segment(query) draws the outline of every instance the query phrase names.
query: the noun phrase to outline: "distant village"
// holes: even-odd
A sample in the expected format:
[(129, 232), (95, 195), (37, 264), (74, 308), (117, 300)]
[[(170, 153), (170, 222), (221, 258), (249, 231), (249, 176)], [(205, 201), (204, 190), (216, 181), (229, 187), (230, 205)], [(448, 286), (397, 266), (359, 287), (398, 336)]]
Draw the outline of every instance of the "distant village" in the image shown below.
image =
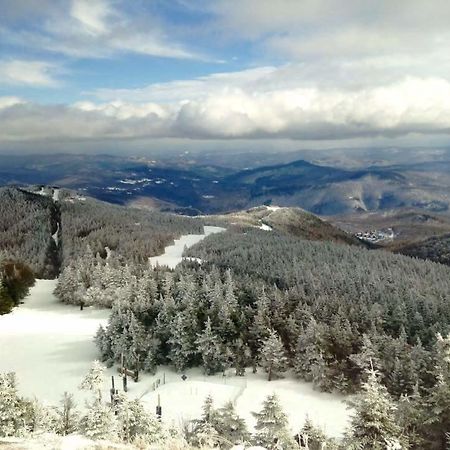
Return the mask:
[(355, 235), (358, 239), (369, 242), (373, 243), (382, 242), (380, 241), (390, 240), (394, 239), (395, 235), (393, 228), (388, 228), (384, 230), (375, 230), (360, 232), (356, 233)]

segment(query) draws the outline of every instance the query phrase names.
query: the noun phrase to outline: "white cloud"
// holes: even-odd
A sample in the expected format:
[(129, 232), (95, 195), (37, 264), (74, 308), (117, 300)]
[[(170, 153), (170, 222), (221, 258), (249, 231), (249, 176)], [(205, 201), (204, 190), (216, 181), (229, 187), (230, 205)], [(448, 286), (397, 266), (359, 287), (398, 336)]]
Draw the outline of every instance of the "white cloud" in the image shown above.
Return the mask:
[(73, 0), (71, 8), (71, 16), (83, 25), (84, 29), (89, 33), (95, 35), (107, 33), (107, 21), (108, 17), (111, 13), (109, 6), (105, 1), (99, 0), (95, 1), (89, 0)]
[[(110, 57), (118, 53), (125, 52), (172, 58), (189, 59), (207, 59), (204, 55), (191, 51), (171, 37), (170, 28), (143, 9), (129, 14), (128, 10), (134, 3), (120, 2), (109, 0), (54, 0), (54, 2), (44, 2), (41, 13), (31, 5), (18, 7), (11, 1), (4, 5), (6, 10), (5, 18), (0, 17), (0, 36), (6, 43), (53, 52), (76, 58), (99, 58)], [(27, 10), (31, 10), (34, 15), (33, 26), (23, 25), (27, 17)]]
[(450, 83), (444, 79), (432, 78), (408, 78), (401, 81), (384, 86), (351, 90), (304, 88), (280, 89), (245, 91), (240, 88), (212, 90), (204, 97), (169, 103), (146, 102), (138, 103), (115, 101), (102, 103), (80, 102), (70, 106), (48, 106), (12, 101), (0, 110), (0, 142), (15, 142), (41, 140), (120, 140), (162, 138), (207, 139), (256, 139), (331, 140), (362, 138), (407, 136), (412, 133), (426, 135), (450, 135)]
[(7, 96), (9, 97), (0, 97), (0, 110), (3, 109), (9, 108), (15, 105), (22, 104), (26, 103), (27, 102), (17, 97)]
[(11, 60), (0, 60), (0, 82), (13, 85), (24, 85), (40, 87), (53, 87), (58, 85), (59, 81), (53, 76), (58, 69), (55, 65), (47, 62), (41, 61)]

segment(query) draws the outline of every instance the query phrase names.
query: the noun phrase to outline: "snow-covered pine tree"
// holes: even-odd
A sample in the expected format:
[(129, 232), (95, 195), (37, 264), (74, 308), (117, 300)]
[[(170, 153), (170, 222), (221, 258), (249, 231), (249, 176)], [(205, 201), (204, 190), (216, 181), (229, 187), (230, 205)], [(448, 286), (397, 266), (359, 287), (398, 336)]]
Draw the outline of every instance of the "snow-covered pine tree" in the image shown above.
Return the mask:
[(298, 436), (300, 443), (301, 447), (310, 450), (323, 450), (326, 446), (327, 442), (327, 438), (324, 432), (319, 428), (315, 426), (309, 417), (306, 417), (305, 423), (301, 429)]
[(250, 441), (250, 433), (249, 433), (244, 419), (243, 419), (238, 415), (232, 402), (228, 402), (222, 407), (217, 410), (217, 417), (215, 427), (220, 437), (231, 444), (244, 444)]
[(117, 409), (118, 433), (121, 440), (127, 443), (133, 443), (139, 440), (139, 444), (147, 446), (152, 444), (161, 443), (165, 438), (165, 434), (162, 426), (157, 417), (146, 410), (139, 399), (129, 400), (125, 394), (118, 394)]
[(80, 421), (80, 429), (83, 434), (90, 438), (97, 439), (105, 439), (114, 440), (117, 436), (117, 424), (115, 418), (114, 412), (111, 407), (102, 401), (97, 399), (95, 399), (86, 405), (87, 409), (85, 414)]
[(421, 449), (425, 448), (425, 442), (422, 435), (422, 431), (426, 414), (424, 410), (424, 400), (421, 395), (418, 384), (417, 383), (411, 395), (402, 395), (399, 400), (396, 415), (398, 423), (401, 427), (402, 435), (404, 435), (407, 441), (408, 446), (404, 448)]
[(425, 407), (427, 412), (427, 417), (425, 421), (425, 432), (427, 441), (431, 448), (442, 449), (446, 449), (450, 447), (447, 434), (450, 429), (450, 334), (445, 337), (437, 333), (437, 338), (435, 352), (435, 368), (434, 373), (437, 381), (430, 391)]
[[(307, 381), (313, 381), (314, 367), (319, 364), (323, 367), (320, 361), (323, 357), (324, 337), (325, 335), (324, 326), (312, 318), (309, 322), (304, 333), (301, 333), (298, 339), (294, 361), (294, 369), (296, 373)], [(318, 378), (318, 374), (316, 369), (314, 377)]]
[(259, 362), (268, 375), (268, 381), (271, 381), (274, 376), (285, 371), (287, 367), (287, 358), (285, 355), (284, 348), (281, 340), (275, 330), (270, 330), (268, 338), (263, 343), (259, 357)]
[(212, 448), (219, 444), (221, 438), (216, 428), (218, 423), (218, 414), (214, 407), (212, 398), (209, 394), (205, 400), (202, 409), (203, 413), (201, 419), (192, 421), (190, 424), (191, 428), (187, 433), (187, 438), (190, 443), (195, 446), (200, 447)]
[(269, 450), (290, 450), (298, 447), (289, 429), (287, 416), (282, 409), (276, 394), (272, 394), (265, 399), (261, 411), (253, 413), (257, 422), (255, 426), (256, 431), (253, 437), (254, 444), (267, 448)]
[(188, 367), (193, 355), (196, 353), (195, 344), (195, 335), (191, 335), (192, 331), (189, 325), (190, 321), (185, 312), (178, 312), (171, 325), (171, 336), (168, 342), (170, 345), (170, 349), (168, 357), (178, 371), (181, 371)]
[(73, 395), (66, 392), (64, 392), (63, 396), (60, 402), (61, 407), (56, 410), (57, 418), (55, 429), (56, 433), (60, 434), (64, 436), (70, 434), (74, 432), (78, 429), (79, 423), (79, 412), (77, 411), (75, 402), (73, 398)]
[(346, 442), (348, 449), (369, 450), (386, 450), (388, 445), (394, 445), (395, 442), (401, 443), (401, 430), (396, 421), (396, 407), (385, 387), (379, 382), (377, 371), (371, 370), (368, 375), (367, 380), (362, 386), (362, 391), (350, 403), (354, 410), (354, 414), (352, 418), (351, 423)]
[(225, 356), (220, 338), (212, 330), (211, 319), (208, 317), (205, 324), (205, 327), (202, 333), (198, 335), (196, 342), (198, 351), (201, 355), (205, 374), (211, 375), (224, 369), (225, 361)]
[(102, 387), (104, 380), (104, 374), (106, 367), (102, 365), (99, 361), (95, 360), (92, 364), (90, 369), (80, 385), (80, 389), (94, 392), (95, 399), (100, 402), (102, 398)]
[(11, 372), (12, 373), (0, 373), (0, 436), (14, 436), (19, 435), (25, 432), (27, 428), (27, 406), (25, 401), (20, 396), (17, 389), (17, 385), (15, 373)]
[(232, 365), (235, 369), (236, 376), (244, 376), (246, 367), (250, 366), (252, 362), (252, 358), (251, 351), (248, 345), (247, 345), (242, 337), (238, 337), (232, 344), (231, 349), (231, 353)]

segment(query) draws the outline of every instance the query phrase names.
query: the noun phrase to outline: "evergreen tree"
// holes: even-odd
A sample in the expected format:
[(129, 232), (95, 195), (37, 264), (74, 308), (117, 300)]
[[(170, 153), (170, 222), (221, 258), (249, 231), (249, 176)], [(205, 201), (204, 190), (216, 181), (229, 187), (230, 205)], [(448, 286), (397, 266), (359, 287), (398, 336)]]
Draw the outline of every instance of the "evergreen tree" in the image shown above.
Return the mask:
[(165, 436), (161, 424), (156, 417), (147, 411), (138, 399), (130, 400), (123, 394), (119, 394), (117, 401), (117, 409), (118, 433), (121, 440), (127, 443), (132, 443), (137, 441), (141, 444), (150, 445), (162, 442)]
[(274, 375), (285, 371), (287, 367), (287, 358), (285, 355), (283, 344), (277, 334), (274, 330), (270, 330), (268, 338), (264, 341), (259, 358), (260, 364), (264, 369), (268, 375), (268, 381), (271, 381)]
[(432, 449), (447, 449), (448, 442), (447, 437), (448, 430), (450, 430), (450, 333), (446, 338), (438, 334), (436, 344), (435, 369), (434, 371), (437, 381), (430, 391), (429, 395), (426, 402), (427, 417), (425, 421), (426, 426), (425, 431), (427, 441)]
[(79, 423), (79, 414), (76, 409), (76, 405), (73, 399), (73, 395), (66, 392), (65, 391), (63, 397), (61, 400), (61, 407), (56, 410), (57, 416), (56, 427), (55, 432), (64, 436), (70, 434), (74, 432), (78, 429)]
[(238, 444), (247, 443), (251, 438), (244, 420), (237, 415), (235, 408), (232, 402), (228, 402), (222, 407), (217, 410), (217, 417), (215, 421), (215, 427), (219, 435), (225, 442), (229, 442), (231, 444)]
[(94, 439), (108, 439), (113, 440), (117, 435), (116, 422), (114, 413), (110, 406), (98, 399), (94, 399), (93, 401), (87, 404), (87, 410), (80, 421), (80, 431), (88, 437)]
[(14, 373), (0, 373), (0, 436), (14, 436), (22, 434), (27, 430), (27, 406), (25, 401), (19, 396), (16, 384), (16, 378)]
[(362, 386), (362, 392), (350, 403), (354, 410), (354, 414), (351, 423), (347, 441), (348, 448), (356, 449), (379, 450), (385, 450), (387, 446), (400, 441), (401, 433), (400, 427), (396, 422), (395, 412), (396, 408), (385, 387), (379, 381), (377, 373), (372, 370), (368, 375), (368, 380)]
[(297, 447), (288, 427), (287, 415), (283, 411), (276, 395), (272, 394), (267, 397), (263, 403), (262, 411), (252, 414), (256, 417), (255, 433), (253, 438), (255, 445), (259, 445), (270, 450), (279, 450), (277, 449), (288, 450), (293, 449)]
[(218, 445), (221, 438), (217, 429), (216, 428), (218, 424), (218, 415), (216, 410), (214, 409), (212, 396), (208, 395), (206, 398), (202, 407), (202, 415), (201, 419), (192, 421), (191, 423), (192, 429), (188, 434), (188, 441), (193, 445), (201, 447), (212, 448)]
[(212, 330), (210, 317), (208, 317), (206, 322), (204, 331), (198, 335), (196, 342), (198, 350), (202, 357), (204, 371), (208, 376), (224, 369), (225, 361), (225, 356), (223, 352), (223, 348), (221, 344), (220, 339)]
[(101, 401), (102, 397), (102, 393), (101, 391), (104, 380), (104, 373), (106, 369), (99, 361), (94, 361), (89, 371), (85, 377), (80, 385), (80, 389), (90, 391), (94, 393), (96, 400)]
[(195, 335), (192, 335), (192, 331), (189, 325), (190, 321), (185, 312), (180, 312), (175, 317), (171, 326), (171, 336), (168, 342), (170, 345), (170, 349), (168, 357), (178, 371), (181, 371), (188, 367), (193, 356), (196, 352), (195, 343)]
[(326, 448), (327, 440), (325, 433), (319, 428), (314, 425), (309, 417), (306, 417), (305, 423), (300, 431), (299, 436), (300, 445), (304, 448), (311, 450), (321, 450), (324, 448)]

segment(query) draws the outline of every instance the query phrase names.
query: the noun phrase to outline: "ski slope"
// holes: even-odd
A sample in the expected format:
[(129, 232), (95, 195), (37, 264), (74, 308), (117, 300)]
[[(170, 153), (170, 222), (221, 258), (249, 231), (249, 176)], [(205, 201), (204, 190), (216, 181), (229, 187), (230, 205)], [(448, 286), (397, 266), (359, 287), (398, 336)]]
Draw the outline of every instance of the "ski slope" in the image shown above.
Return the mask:
[(176, 239), (173, 245), (166, 247), (165, 251), (162, 255), (149, 258), (150, 263), (153, 267), (157, 265), (162, 266), (167, 266), (172, 269), (176, 267), (176, 265), (182, 261), (182, 255), (185, 247), (190, 247), (201, 241), (203, 239), (208, 235), (225, 231), (225, 228), (214, 226), (204, 226), (204, 234), (197, 234), (183, 235), (180, 239)]
[(99, 326), (107, 322), (109, 311), (89, 308), (80, 311), (79, 307), (60, 303), (52, 293), (58, 280), (36, 280), (36, 283), (22, 304), (7, 315), (0, 316), (0, 372), (17, 372), (20, 390), (27, 397), (37, 397), (50, 403), (58, 403), (64, 391), (76, 392), (82, 378), (90, 368), (92, 361), (98, 357), (93, 338)]

